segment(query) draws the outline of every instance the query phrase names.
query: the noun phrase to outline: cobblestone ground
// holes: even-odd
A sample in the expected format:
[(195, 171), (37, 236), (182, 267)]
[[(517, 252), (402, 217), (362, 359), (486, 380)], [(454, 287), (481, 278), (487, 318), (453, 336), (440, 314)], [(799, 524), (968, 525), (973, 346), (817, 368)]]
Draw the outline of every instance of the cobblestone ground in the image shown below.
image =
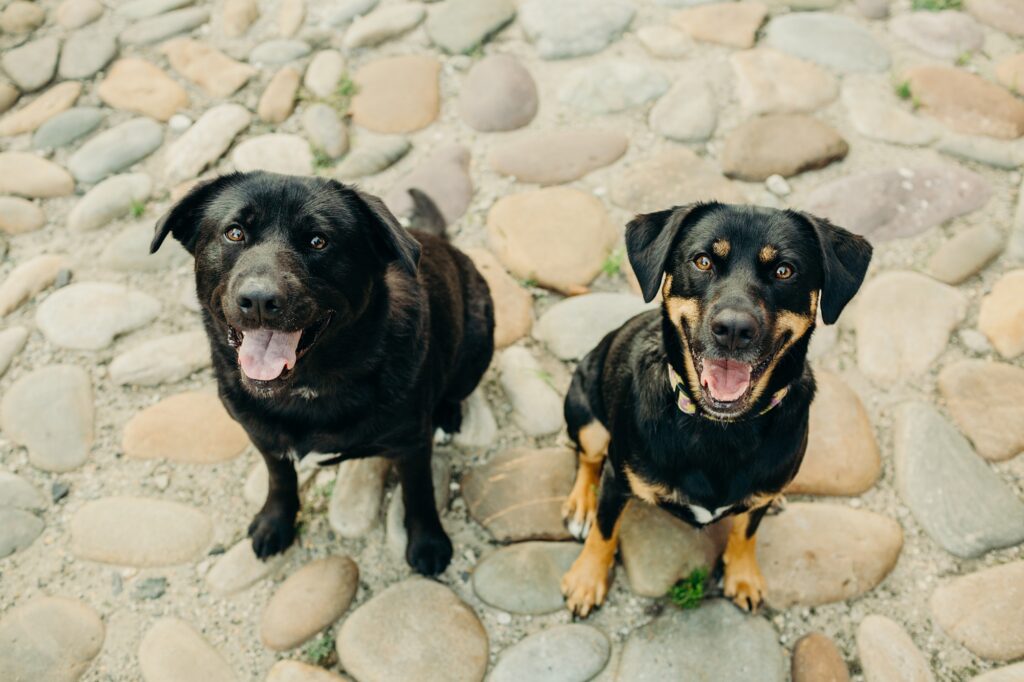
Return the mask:
[[(0, 276), (0, 679), (7, 680), (385, 680), (784, 680), (959, 680), (1024, 681), (1024, 534), (1024, 269), (1024, 211), (1016, 211), (1024, 149), (1024, 4), (1019, 0), (857, 0), (778, 0), (700, 5), (681, 0), (450, 0), (426, 5), (385, 0), (130, 0), (0, 0)], [(497, 301), (499, 351), (482, 387), (467, 403), (466, 430), (435, 458), (440, 507), (457, 551), (438, 583), (412, 577), (404, 561), (400, 500), (386, 464), (372, 460), (304, 471), (304, 506), (299, 544), (267, 565), (255, 561), (244, 533), (267, 485), (259, 458), (216, 400), (186, 254), (176, 245), (145, 255), (155, 219), (199, 177), (255, 168), (336, 176), (381, 194), (398, 215), (409, 211), (405, 187), (418, 186), (433, 196), (451, 224), (450, 233), (486, 273)], [(644, 307), (623, 256), (622, 227), (634, 213), (709, 198), (808, 209), (871, 238), (877, 253), (866, 286), (837, 326), (817, 330), (812, 353), (820, 381), (807, 460), (783, 512), (765, 521), (758, 553), (770, 587), (767, 608), (751, 617), (712, 595), (698, 609), (680, 610), (663, 596), (674, 583), (715, 559), (717, 530), (701, 536), (656, 510), (633, 505), (623, 526), (621, 561), (607, 605), (583, 624), (571, 624), (558, 590), (558, 577), (580, 549), (562, 529), (558, 509), (574, 475), (559, 407), (573, 364), (603, 333)]]

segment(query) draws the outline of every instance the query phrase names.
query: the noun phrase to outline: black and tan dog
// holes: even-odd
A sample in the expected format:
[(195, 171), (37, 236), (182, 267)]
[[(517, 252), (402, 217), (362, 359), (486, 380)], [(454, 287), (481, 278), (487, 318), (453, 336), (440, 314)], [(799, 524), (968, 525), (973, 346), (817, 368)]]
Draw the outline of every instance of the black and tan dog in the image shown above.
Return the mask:
[(299, 502), (294, 462), (310, 452), (339, 453), (337, 460), (382, 455), (395, 459), (405, 501), (408, 563), (421, 574), (437, 574), (448, 566), (453, 550), (435, 509), (430, 462), (435, 427), (455, 433), (461, 422), (461, 401), (473, 391), (488, 366), (493, 352), (493, 307), (487, 285), (468, 258), (444, 239), (444, 226), (429, 199), (413, 190), (418, 209), (430, 218), (431, 233), (404, 230), (380, 200), (332, 180), (260, 173), (226, 175), (196, 187), (158, 222), (151, 250), (156, 251), (169, 233), (195, 256), (196, 286), (222, 401), (262, 454), (269, 471), (269, 496), (249, 529), (255, 553), (262, 559), (286, 549), (293, 542)]
[(607, 335), (577, 368), (564, 406), (568, 430), (579, 451), (577, 480), (563, 510), (571, 533), (586, 538), (584, 549), (561, 582), (569, 609), (585, 617), (607, 594), (622, 512), (632, 496), (661, 507), (700, 528), (728, 515), (736, 515), (723, 558), (725, 594), (744, 609), (757, 609), (766, 588), (755, 557), (755, 533), (765, 512), (799, 470), (807, 442), (809, 410), (816, 386), (805, 356), (820, 304), (823, 322), (833, 324), (862, 283), (873, 250), (863, 238), (805, 213), (706, 202), (639, 216), (626, 227), (628, 256), (648, 302), (661, 292), (662, 309), (642, 313)]

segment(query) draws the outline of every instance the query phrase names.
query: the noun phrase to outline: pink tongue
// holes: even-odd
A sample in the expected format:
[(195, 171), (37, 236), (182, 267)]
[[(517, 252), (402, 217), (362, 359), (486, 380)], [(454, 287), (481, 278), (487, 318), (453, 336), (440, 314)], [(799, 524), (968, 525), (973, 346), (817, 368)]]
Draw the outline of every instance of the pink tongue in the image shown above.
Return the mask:
[(701, 375), (701, 383), (709, 392), (714, 399), (723, 402), (729, 402), (737, 399), (743, 395), (749, 386), (751, 373), (751, 365), (731, 360), (711, 360), (705, 359)]
[(285, 369), (295, 366), (297, 349), (302, 331), (287, 332), (268, 330), (250, 330), (243, 333), (241, 345), (239, 349), (239, 362), (242, 370), (246, 376), (255, 380), (266, 381), (277, 379)]

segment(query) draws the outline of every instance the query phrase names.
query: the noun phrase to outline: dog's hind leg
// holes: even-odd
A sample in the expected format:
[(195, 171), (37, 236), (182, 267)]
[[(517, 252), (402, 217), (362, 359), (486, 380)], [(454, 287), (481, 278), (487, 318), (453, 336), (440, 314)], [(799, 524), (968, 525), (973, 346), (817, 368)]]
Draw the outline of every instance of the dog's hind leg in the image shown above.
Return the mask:
[(412, 449), (399, 455), (396, 459), (405, 509), (405, 525), (408, 537), (406, 552), (407, 563), (417, 572), (423, 575), (432, 576), (443, 572), (450, 562), (453, 551), (451, 542), (443, 528), (436, 508), (430, 463), (432, 440), (428, 438), (424, 447)]
[(293, 463), (290, 459), (261, 451), (268, 470), (269, 483), (266, 501), (249, 526), (248, 534), (252, 539), (253, 551), (258, 558), (264, 559), (284, 551), (293, 543), (295, 536), (295, 519), (300, 506), (296, 471)]

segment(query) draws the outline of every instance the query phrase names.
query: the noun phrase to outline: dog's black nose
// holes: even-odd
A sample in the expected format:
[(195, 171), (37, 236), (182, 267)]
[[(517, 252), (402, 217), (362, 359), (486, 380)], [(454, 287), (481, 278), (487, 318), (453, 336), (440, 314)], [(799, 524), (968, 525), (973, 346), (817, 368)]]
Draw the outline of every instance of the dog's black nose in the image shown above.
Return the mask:
[(251, 280), (240, 285), (236, 298), (236, 302), (243, 317), (248, 321), (256, 323), (273, 321), (282, 314), (284, 306), (284, 297), (279, 288), (272, 283), (264, 280)]
[(732, 351), (744, 349), (751, 345), (758, 333), (758, 323), (752, 314), (734, 309), (725, 309), (716, 314), (711, 323), (711, 332), (718, 345), (727, 350)]

